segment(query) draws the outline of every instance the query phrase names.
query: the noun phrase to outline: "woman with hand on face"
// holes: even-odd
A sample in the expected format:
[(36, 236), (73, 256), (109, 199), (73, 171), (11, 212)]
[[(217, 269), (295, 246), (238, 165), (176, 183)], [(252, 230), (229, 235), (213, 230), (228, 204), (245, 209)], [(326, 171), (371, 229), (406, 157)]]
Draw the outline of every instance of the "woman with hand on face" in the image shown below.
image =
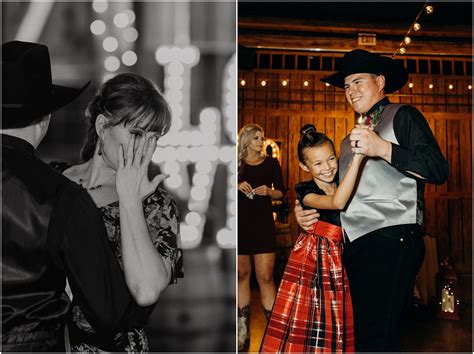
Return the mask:
[[(151, 81), (135, 74), (121, 74), (104, 83), (88, 107), (86, 114), (90, 124), (85, 144), (81, 153), (84, 163), (72, 166), (64, 163), (51, 163), (67, 177), (87, 189), (102, 215), (111, 245), (124, 274), (129, 289), (139, 306), (154, 306), (163, 290), (170, 284), (176, 283), (178, 277), (182, 277), (182, 253), (176, 204), (169, 193), (156, 187), (165, 179), (166, 175), (158, 175), (150, 180), (148, 176), (148, 168), (159, 138), (168, 132), (171, 124), (171, 111), (166, 101)], [(67, 323), (72, 352), (125, 351), (148, 351), (148, 341), (143, 328), (136, 328), (126, 333), (101, 333), (100, 329), (93, 329), (73, 299), (72, 319)], [(84, 254), (78, 254), (87, 263), (86, 249)]]
[(267, 156), (263, 150), (265, 140), (263, 129), (255, 124), (247, 124), (239, 131), (238, 154), (238, 289), (238, 341), (239, 351), (247, 350), (250, 344), (250, 335), (249, 331), (251, 290), (250, 290), (251, 256), (254, 258), (255, 272), (260, 289), (262, 306), (267, 319), (271, 312), (276, 293), (273, 277), (273, 270), (275, 259), (276, 244), (275, 231), (272, 209), (272, 199), (282, 199), (284, 189), (281, 169), (277, 159)]

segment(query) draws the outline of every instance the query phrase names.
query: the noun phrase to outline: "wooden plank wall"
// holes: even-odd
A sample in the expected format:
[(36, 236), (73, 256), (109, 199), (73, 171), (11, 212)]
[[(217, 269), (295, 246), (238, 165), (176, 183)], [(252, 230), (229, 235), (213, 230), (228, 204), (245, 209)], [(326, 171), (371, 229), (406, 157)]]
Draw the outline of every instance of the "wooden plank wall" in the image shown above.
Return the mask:
[[(444, 155), (449, 160), (450, 172), (448, 182), (440, 186), (427, 184), (425, 194), (425, 221), (426, 233), (437, 238), (438, 257), (440, 261), (449, 255), (460, 273), (460, 277), (467, 277), (465, 296), (470, 297), (470, 283), (472, 275), (472, 165), (472, 131), (471, 92), (467, 86), (472, 83), (467, 76), (410, 75), (410, 79), (413, 84), (411, 89), (407, 86), (395, 95), (390, 96), (391, 102), (412, 104), (423, 112), (439, 144)], [(339, 154), (339, 142), (353, 129), (355, 114), (346, 101), (342, 90), (327, 86), (319, 80), (330, 73), (319, 71), (311, 71), (265, 70), (259, 69), (251, 71), (239, 71), (239, 128), (245, 124), (255, 122), (264, 128), (267, 137), (282, 141), (281, 152), (282, 169), (291, 210), (295, 200), (294, 185), (300, 181), (310, 179), (310, 175), (304, 172), (299, 168), (296, 150), (299, 137), (299, 130), (304, 124), (313, 123), (317, 129), (326, 133), (336, 144), (337, 154)], [(298, 228), (291, 212), (289, 218), (293, 239), (297, 238)], [(288, 86), (282, 86), (282, 80), (288, 80)], [(245, 80), (245, 86), (240, 85), (241, 80)], [(261, 85), (262, 80), (266, 81), (266, 86)]]

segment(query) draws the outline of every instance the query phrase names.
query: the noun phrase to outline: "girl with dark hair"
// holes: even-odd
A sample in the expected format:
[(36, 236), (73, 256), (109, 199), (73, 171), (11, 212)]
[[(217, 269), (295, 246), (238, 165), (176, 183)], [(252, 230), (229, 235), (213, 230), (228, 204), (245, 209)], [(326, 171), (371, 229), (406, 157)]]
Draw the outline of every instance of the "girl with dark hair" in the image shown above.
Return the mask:
[(339, 211), (344, 208), (351, 195), (357, 179), (359, 169), (365, 156), (361, 154), (355, 154), (350, 167), (339, 186), (337, 177), (338, 165), (332, 140), (324, 134), (316, 131), (315, 126), (308, 124), (300, 130), (301, 135), (298, 146), (298, 155), (301, 169), (312, 174), (312, 179), (295, 185), (297, 197), (304, 208), (317, 208), (320, 215), (319, 222), (316, 223), (312, 233), (302, 232), (297, 240), (288, 260), (262, 344), (261, 352), (350, 352), (354, 350), (352, 307), (347, 277), (342, 264), (341, 256), (343, 248), (343, 234), (340, 226)]
[[(140, 306), (154, 306), (163, 290), (169, 285), (177, 282), (177, 278), (182, 277), (182, 254), (176, 203), (169, 193), (157, 187), (167, 176), (160, 174), (149, 180), (148, 169), (158, 139), (169, 131), (171, 123), (171, 112), (168, 104), (152, 82), (136, 74), (120, 74), (104, 83), (85, 111), (89, 122), (88, 134), (81, 155), (85, 162), (73, 166), (63, 163), (52, 164), (71, 180), (79, 184), (87, 190), (101, 212), (111, 245), (124, 274), (130, 292)], [(102, 333), (99, 328), (92, 328), (73, 299), (72, 315), (68, 323), (68, 329), (72, 352), (124, 351), (137, 352), (148, 351), (148, 341), (142, 327), (123, 333)], [(88, 255), (82, 255), (86, 263)]]

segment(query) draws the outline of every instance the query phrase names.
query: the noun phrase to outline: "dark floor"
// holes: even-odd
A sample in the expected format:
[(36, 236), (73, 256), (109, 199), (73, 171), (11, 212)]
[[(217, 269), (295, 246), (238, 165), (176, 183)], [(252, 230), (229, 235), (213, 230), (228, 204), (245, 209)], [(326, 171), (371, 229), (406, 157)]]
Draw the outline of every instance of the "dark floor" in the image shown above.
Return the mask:
[[(459, 320), (454, 320), (438, 319), (434, 308), (419, 306), (413, 308), (408, 319), (405, 332), (404, 347), (404, 352), (473, 352), (472, 339), (472, 305), (466, 305), (461, 308)], [(258, 352), (261, 340), (265, 329), (266, 323), (261, 308), (258, 289), (252, 289), (252, 296), (251, 343), (250, 352)]]
[(406, 330), (404, 345), (404, 351), (433, 352), (473, 352), (472, 337), (472, 305), (466, 305), (461, 308), (459, 320), (454, 320), (440, 319), (436, 317), (436, 311), (434, 307), (416, 307), (412, 309)]

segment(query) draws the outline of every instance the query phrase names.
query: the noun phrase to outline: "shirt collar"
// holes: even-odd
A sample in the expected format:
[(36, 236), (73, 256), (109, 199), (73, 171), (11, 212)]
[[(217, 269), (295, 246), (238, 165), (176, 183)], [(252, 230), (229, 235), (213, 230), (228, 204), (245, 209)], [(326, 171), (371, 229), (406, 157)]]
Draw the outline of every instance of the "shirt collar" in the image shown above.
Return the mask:
[(1, 142), (2, 148), (8, 148), (17, 150), (29, 155), (34, 155), (35, 150), (34, 148), (30, 143), (23, 139), (8, 135), (4, 134), (0, 134), (1, 138)]
[(390, 102), (388, 98), (389, 97), (384, 97), (373, 106), (371, 107), (373, 108), (369, 109), (370, 110), (363, 115), (366, 116), (370, 114), (380, 107), (383, 107), (391, 103)]

